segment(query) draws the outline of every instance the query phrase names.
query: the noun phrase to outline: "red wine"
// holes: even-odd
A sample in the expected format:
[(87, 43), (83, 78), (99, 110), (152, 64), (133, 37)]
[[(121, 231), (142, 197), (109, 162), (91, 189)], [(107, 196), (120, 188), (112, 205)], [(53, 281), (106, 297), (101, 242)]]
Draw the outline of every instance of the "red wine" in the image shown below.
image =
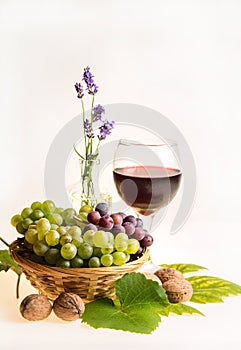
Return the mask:
[(167, 168), (156, 166), (129, 166), (131, 167), (117, 168), (113, 171), (114, 181), (119, 195), (125, 202), (139, 213), (146, 216), (151, 215), (161, 208), (167, 206), (169, 202), (173, 199), (177, 192), (180, 185), (182, 175), (180, 170), (171, 168)]

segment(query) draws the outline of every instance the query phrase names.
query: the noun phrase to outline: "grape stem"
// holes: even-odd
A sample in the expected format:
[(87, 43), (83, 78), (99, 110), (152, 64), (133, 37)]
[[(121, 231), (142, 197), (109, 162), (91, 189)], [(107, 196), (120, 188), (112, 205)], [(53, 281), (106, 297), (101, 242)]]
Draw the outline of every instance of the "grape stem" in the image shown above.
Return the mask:
[[(17, 272), (14, 268), (14, 270), (17, 274), (18, 276), (16, 286), (16, 298), (19, 299), (19, 288), (21, 276), (21, 273)], [(10, 243), (9, 245), (0, 235), (0, 241), (1, 241), (8, 247), (10, 247)]]
[(16, 286), (16, 298), (19, 299), (19, 288), (21, 276), (21, 273), (19, 274), (18, 275)]
[(0, 241), (1, 241), (8, 247), (11, 245), (9, 244), (0, 236)]

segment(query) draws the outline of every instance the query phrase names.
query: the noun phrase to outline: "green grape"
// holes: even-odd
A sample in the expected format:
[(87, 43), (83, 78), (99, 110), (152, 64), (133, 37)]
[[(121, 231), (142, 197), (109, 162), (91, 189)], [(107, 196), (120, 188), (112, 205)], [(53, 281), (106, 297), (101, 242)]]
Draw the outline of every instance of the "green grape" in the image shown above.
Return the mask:
[(56, 224), (51, 224), (51, 228), (49, 229), (57, 230), (58, 227), (60, 227)]
[(67, 233), (73, 236), (74, 237), (81, 236), (82, 231), (81, 231), (80, 227), (79, 227), (75, 225), (76, 226), (71, 226), (67, 231)]
[(34, 253), (33, 252), (30, 256), (30, 260), (34, 262), (39, 264), (43, 264), (45, 261), (43, 257), (44, 256), (39, 256)]
[(40, 210), (40, 209), (36, 209), (33, 211), (32, 212), (29, 217), (33, 220), (33, 221), (38, 220), (44, 217), (44, 215), (43, 211)]
[(110, 247), (114, 247), (114, 236), (111, 232), (107, 232), (108, 242), (107, 248)]
[(23, 228), (28, 229), (29, 227), (33, 222), (30, 218), (25, 218), (22, 222), (22, 224)]
[(68, 260), (62, 258), (60, 259), (56, 262), (56, 267), (66, 268), (70, 268), (71, 266), (71, 262)]
[(45, 235), (45, 239), (46, 243), (50, 246), (55, 246), (59, 243), (60, 239), (60, 234), (55, 230), (49, 230)]
[(60, 234), (61, 236), (66, 234), (67, 232), (67, 228), (65, 226), (61, 226), (56, 229)]
[[(72, 235), (70, 232), (70, 236), (71, 235), (73, 239), (82, 240), (83, 242), (83, 238), (82, 235), (77, 233), (78, 232), (74, 233), (73, 231)], [(68, 233), (69, 235), (69, 232)]]
[(79, 268), (84, 266), (84, 262), (83, 259), (81, 259), (78, 255), (76, 256), (71, 261), (71, 266), (75, 268)]
[(95, 256), (100, 258), (102, 255), (102, 253), (101, 248), (97, 247), (93, 247), (93, 251), (92, 256)]
[(61, 257), (59, 249), (55, 248), (51, 248), (44, 254), (44, 258), (47, 263), (51, 265), (56, 265), (57, 262)]
[(50, 213), (52, 214), (47, 214), (47, 216), (46, 216), (49, 221), (51, 224), (55, 224), (59, 226), (61, 226), (62, 222), (63, 224), (63, 219), (61, 215), (57, 213)]
[(120, 241), (115, 242), (115, 249), (118, 251), (122, 252), (126, 251), (127, 247), (128, 249), (128, 245), (127, 242), (129, 241), (122, 240), (124, 241), (118, 240)]
[(127, 249), (125, 251), (126, 253), (131, 254), (135, 254), (138, 250), (140, 246), (140, 245), (139, 241), (133, 238), (134, 239), (128, 239), (127, 244)]
[(40, 241), (45, 240), (45, 236), (48, 231), (46, 231), (38, 230), (38, 240)]
[(72, 208), (67, 208), (63, 211), (62, 216), (65, 220), (65, 218), (74, 217), (72, 216), (76, 215), (76, 211)]
[(69, 226), (76, 224), (75, 220), (72, 216), (72, 218), (66, 218), (64, 221), (66, 225), (71, 225)]
[(21, 213), (21, 217), (24, 219), (28, 217), (30, 217), (30, 216), (33, 211), (31, 208), (26, 207), (26, 208), (23, 209)]
[(78, 255), (83, 259), (89, 259), (92, 255), (93, 251), (93, 247), (90, 244), (86, 243), (82, 243), (78, 248)]
[(102, 255), (103, 254), (111, 254), (114, 250), (114, 248), (112, 247), (108, 248), (101, 248)]
[(32, 251), (33, 249), (33, 244), (29, 243), (24, 237), (24, 247), (28, 250)]
[(46, 215), (51, 213), (54, 212), (56, 207), (54, 202), (50, 200), (45, 200), (41, 205), (41, 209), (44, 213)]
[(84, 221), (88, 222), (88, 219), (87, 218), (89, 213), (87, 212), (80, 212), (78, 215), (78, 217), (82, 219)]
[(100, 264), (100, 259), (98, 257), (94, 256), (90, 258), (88, 262), (88, 266), (91, 268), (93, 268), (100, 267), (101, 263)]
[(130, 254), (129, 254), (125, 252), (126, 257), (126, 261), (127, 263), (130, 259)]
[(84, 212), (89, 213), (93, 211), (95, 209), (89, 205), (84, 205), (79, 209), (79, 213)]
[(60, 235), (60, 238), (59, 242), (62, 246), (67, 243), (71, 243), (73, 239), (72, 236), (66, 233), (67, 234), (63, 234), (61, 237)]
[(93, 243), (96, 247), (100, 247), (101, 248), (106, 246), (108, 241), (108, 238), (105, 231), (96, 231), (95, 233), (94, 231), (93, 239)]
[(119, 252), (115, 251), (117, 252), (112, 253), (113, 261), (114, 265), (118, 265), (119, 266), (125, 264), (126, 260), (126, 256), (124, 252)]
[(94, 237), (96, 231), (92, 230), (88, 230), (84, 233), (83, 238), (84, 242), (85, 242), (91, 245), (94, 245), (93, 237)]
[(115, 243), (116, 243), (120, 241), (127, 241), (129, 238), (127, 234), (123, 233), (118, 233), (115, 238)]
[(96, 231), (93, 237), (93, 242), (96, 247), (105, 248), (109, 248), (113, 247), (114, 241), (114, 237), (112, 233), (110, 232), (103, 231), (99, 230), (101, 231)]
[(16, 226), (17, 233), (18, 231), (19, 233), (24, 235), (26, 231), (27, 230), (23, 227), (22, 222), (21, 220)]
[(77, 249), (75, 245), (70, 243), (67, 243), (62, 246), (60, 251), (61, 255), (64, 259), (69, 260), (73, 259), (76, 255), (77, 253)]
[(22, 221), (22, 216), (18, 214), (14, 215), (11, 219), (11, 226), (12, 224), (15, 228), (16, 227), (18, 223)]
[(27, 242), (33, 245), (38, 239), (38, 233), (36, 229), (28, 229), (25, 234), (25, 238)]
[(75, 236), (72, 240), (72, 244), (74, 244), (77, 248), (83, 243), (83, 239), (80, 235), (80, 237), (76, 237), (75, 239)]
[(71, 225), (75, 223), (74, 219), (72, 218), (76, 215), (76, 211), (72, 208), (68, 208), (64, 210), (62, 214), (61, 214), (64, 220), (67, 225)]
[(40, 256), (44, 256), (47, 251), (48, 251), (49, 247), (45, 241), (39, 241), (39, 240), (35, 242), (33, 246), (33, 250), (36, 255)]
[(53, 212), (61, 215), (63, 213), (64, 209), (60, 207), (58, 207), (54, 209), (56, 210)]
[(110, 267), (113, 263), (113, 256), (110, 254), (105, 254), (101, 256), (101, 264), (106, 267)]
[(43, 218), (39, 219), (37, 224), (36, 225), (38, 231), (42, 231), (46, 232), (50, 230), (51, 229), (51, 225), (48, 219), (46, 218)]
[(31, 209), (33, 210), (37, 209), (41, 209), (41, 202), (37, 201), (33, 202), (31, 205)]

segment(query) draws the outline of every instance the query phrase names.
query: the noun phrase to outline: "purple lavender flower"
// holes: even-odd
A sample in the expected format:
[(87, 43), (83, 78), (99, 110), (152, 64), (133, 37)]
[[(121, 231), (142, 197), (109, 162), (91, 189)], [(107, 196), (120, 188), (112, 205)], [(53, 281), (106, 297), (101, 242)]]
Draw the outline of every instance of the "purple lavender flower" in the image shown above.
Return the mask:
[(97, 105), (93, 108), (92, 120), (93, 122), (98, 121), (98, 120), (103, 121), (102, 116), (102, 114), (106, 113), (105, 112), (105, 108), (99, 104)]
[(114, 127), (114, 121), (110, 122), (107, 120), (105, 121), (104, 121), (103, 125), (99, 127), (100, 133), (98, 136), (99, 140), (102, 140), (106, 139), (106, 136), (111, 134), (111, 131)]
[(94, 82), (94, 77), (90, 71), (90, 67), (87, 66), (84, 70), (83, 79), (81, 80), (84, 80), (87, 86), (88, 93), (92, 95), (95, 95), (98, 91), (98, 87)]
[(81, 99), (83, 98), (84, 94), (82, 85), (80, 83), (76, 83), (75, 86), (75, 88), (77, 92), (77, 97)]
[(94, 138), (94, 134), (91, 122), (90, 123), (89, 119), (86, 118), (85, 122), (84, 120), (84, 129), (85, 133), (88, 138)]

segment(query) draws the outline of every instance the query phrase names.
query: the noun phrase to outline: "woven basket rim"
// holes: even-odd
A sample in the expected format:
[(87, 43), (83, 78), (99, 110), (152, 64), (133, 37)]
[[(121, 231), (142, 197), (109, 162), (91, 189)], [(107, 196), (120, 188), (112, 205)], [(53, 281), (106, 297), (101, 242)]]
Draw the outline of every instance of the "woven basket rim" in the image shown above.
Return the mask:
[(54, 266), (50, 266), (33, 262), (32, 260), (22, 257), (17, 251), (20, 244), (19, 240), (16, 240), (11, 243), (9, 247), (10, 253), (13, 259), (17, 262), (20, 267), (35, 271), (37, 271), (42, 274), (51, 274), (56, 275), (77, 276), (82, 274), (80, 273), (87, 273), (95, 275), (100, 275), (104, 273), (112, 274), (120, 272), (126, 270), (127, 273), (129, 269), (132, 270), (136, 266), (141, 266), (148, 260), (149, 256), (149, 252), (148, 248), (144, 251), (143, 255), (139, 258), (123, 265), (118, 266), (116, 265), (108, 267), (102, 267), (91, 268), (87, 267), (73, 268), (74, 267), (67, 268), (63, 268)]

